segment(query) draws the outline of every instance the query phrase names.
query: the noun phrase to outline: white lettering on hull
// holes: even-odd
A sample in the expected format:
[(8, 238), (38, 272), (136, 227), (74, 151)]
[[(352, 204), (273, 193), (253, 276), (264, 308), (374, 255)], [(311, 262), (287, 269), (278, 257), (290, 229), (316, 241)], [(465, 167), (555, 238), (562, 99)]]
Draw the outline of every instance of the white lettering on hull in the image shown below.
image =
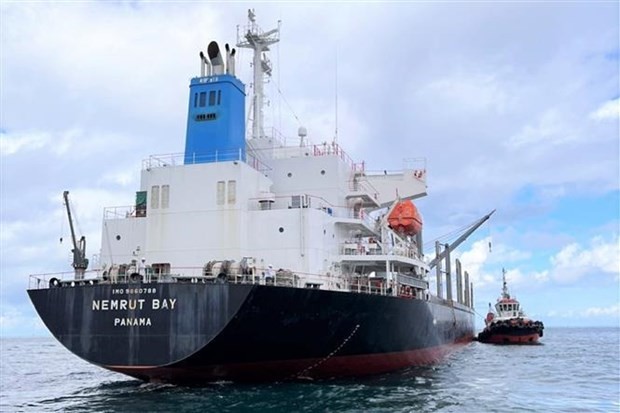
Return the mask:
[(122, 310), (134, 310), (138, 309), (140, 310), (144, 309), (145, 299), (104, 299), (100, 300), (92, 300), (92, 310), (95, 311)]
[(157, 310), (162, 309), (162, 310), (167, 309), (173, 310), (176, 302), (176, 299), (163, 299), (161, 300), (157, 299), (153, 299), (152, 302), (152, 308), (153, 310)]
[(151, 326), (151, 319), (148, 317), (144, 318), (114, 318), (114, 326)]
[[(177, 298), (169, 298), (155, 299), (148, 301), (145, 299), (96, 299), (92, 300), (91, 310), (100, 312), (103, 311), (132, 311), (132, 312), (144, 310), (145, 311), (154, 310), (152, 311), (166, 310), (170, 311), (175, 310)], [(116, 327), (151, 326), (151, 317), (136, 317), (140, 313), (130, 313), (131, 317), (115, 317), (112, 324)]]
[[(145, 307), (146, 299), (99, 299), (97, 300), (93, 300), (91, 309), (94, 311), (127, 310), (142, 310), (147, 308)], [(167, 298), (162, 299), (152, 299), (151, 304), (151, 310), (174, 310), (177, 299)]]

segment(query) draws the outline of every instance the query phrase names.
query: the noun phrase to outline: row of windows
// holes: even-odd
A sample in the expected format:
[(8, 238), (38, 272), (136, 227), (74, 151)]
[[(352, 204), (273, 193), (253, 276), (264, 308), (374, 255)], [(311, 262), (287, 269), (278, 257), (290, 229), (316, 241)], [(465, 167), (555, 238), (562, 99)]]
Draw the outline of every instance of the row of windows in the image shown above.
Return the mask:
[[(224, 181), (217, 181), (217, 205), (232, 204), (236, 204), (236, 180), (229, 180), (228, 182)], [(155, 185), (151, 187), (151, 209), (165, 208), (169, 208), (170, 186), (168, 185)]]
[[(155, 209), (159, 208), (161, 202), (161, 208), (169, 208), (169, 190), (170, 189), (169, 185), (162, 185), (160, 190), (160, 186), (156, 185), (151, 187), (151, 208)], [(161, 192), (161, 197), (159, 196)]]
[[(236, 204), (236, 180), (229, 180), (227, 186), (225, 181), (217, 181), (217, 197), (216, 199), (217, 205), (224, 205), (226, 200), (228, 204)], [(229, 189), (226, 192), (226, 187)]]
[(500, 310), (503, 311), (513, 311), (513, 310), (517, 311), (519, 306), (516, 304), (507, 304), (501, 305), (500, 303)]
[[(207, 97), (207, 92), (199, 92), (201, 93), (196, 92), (194, 96), (194, 107), (205, 107), (207, 102), (206, 103)], [(221, 104), (221, 89), (216, 91), (209, 91), (209, 97), (208, 106), (213, 106)]]

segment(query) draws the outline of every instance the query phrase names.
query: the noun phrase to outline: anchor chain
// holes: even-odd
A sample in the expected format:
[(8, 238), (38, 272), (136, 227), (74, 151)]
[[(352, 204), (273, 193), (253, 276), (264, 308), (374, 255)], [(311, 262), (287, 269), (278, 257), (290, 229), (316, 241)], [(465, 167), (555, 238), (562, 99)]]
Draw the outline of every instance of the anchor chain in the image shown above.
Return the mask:
[(330, 353), (325, 357), (312, 365), (306, 368), (298, 373), (293, 375), (292, 377), (302, 379), (311, 379), (313, 378), (304, 375), (313, 369), (317, 367), (325, 362), (336, 354), (353, 336), (356, 333), (360, 326), (361, 325), (357, 324), (349, 336), (345, 338), (343, 342)]

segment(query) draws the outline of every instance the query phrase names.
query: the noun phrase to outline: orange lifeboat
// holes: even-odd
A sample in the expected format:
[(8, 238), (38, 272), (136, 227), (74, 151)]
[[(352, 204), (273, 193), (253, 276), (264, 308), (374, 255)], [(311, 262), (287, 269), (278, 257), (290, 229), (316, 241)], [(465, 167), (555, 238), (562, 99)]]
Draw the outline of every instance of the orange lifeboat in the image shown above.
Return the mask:
[(397, 232), (407, 235), (414, 235), (420, 232), (423, 224), (421, 216), (412, 201), (406, 200), (397, 204), (388, 217), (388, 222), (390, 227)]

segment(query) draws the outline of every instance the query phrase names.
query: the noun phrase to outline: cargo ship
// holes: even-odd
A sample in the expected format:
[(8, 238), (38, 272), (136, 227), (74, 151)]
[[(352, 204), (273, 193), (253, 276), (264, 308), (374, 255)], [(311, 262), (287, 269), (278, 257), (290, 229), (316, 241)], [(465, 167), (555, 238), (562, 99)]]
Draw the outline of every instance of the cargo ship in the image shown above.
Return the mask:
[[(362, 376), (438, 362), (454, 349), (474, 339), (473, 287), (458, 260), (452, 272), (450, 253), (491, 216), (492, 212), (475, 221), (452, 244), (435, 243), (432, 259), (423, 255), (423, 220), (413, 201), (427, 194), (427, 171), (425, 158), (404, 159), (401, 169), (369, 171), (364, 162), (354, 162), (336, 140), (314, 144), (303, 126), (295, 138), (288, 138), (263, 126), (264, 85), (273, 71), (267, 53), (280, 39), (278, 28), (263, 32), (250, 9), (247, 25), (238, 31), (236, 47), (253, 50), (251, 95), (246, 99), (246, 86), (235, 74), (236, 49), (226, 44), (223, 49), (214, 41), (199, 56), (200, 75), (190, 80), (185, 150), (181, 154), (151, 155), (142, 162), (140, 185), (133, 205), (104, 208), (100, 251), (91, 271), (86, 256), (86, 239), (75, 233), (67, 190), (63, 195), (72, 236), (73, 270), (63, 273), (30, 275), (29, 297), (47, 328), (60, 343), (77, 356), (93, 364), (146, 381), (180, 383), (221, 381), (270, 381)], [(251, 114), (246, 118), (246, 100)]]
[(489, 302), (489, 309), (485, 321), (485, 328), (478, 335), (478, 341), (485, 343), (498, 344), (539, 344), (539, 338), (543, 337), (544, 324), (541, 321), (533, 320), (526, 315), (519, 302), (516, 298), (511, 296), (508, 290), (506, 279), (506, 271), (503, 269), (503, 285), (502, 292), (495, 305), (495, 312)]

